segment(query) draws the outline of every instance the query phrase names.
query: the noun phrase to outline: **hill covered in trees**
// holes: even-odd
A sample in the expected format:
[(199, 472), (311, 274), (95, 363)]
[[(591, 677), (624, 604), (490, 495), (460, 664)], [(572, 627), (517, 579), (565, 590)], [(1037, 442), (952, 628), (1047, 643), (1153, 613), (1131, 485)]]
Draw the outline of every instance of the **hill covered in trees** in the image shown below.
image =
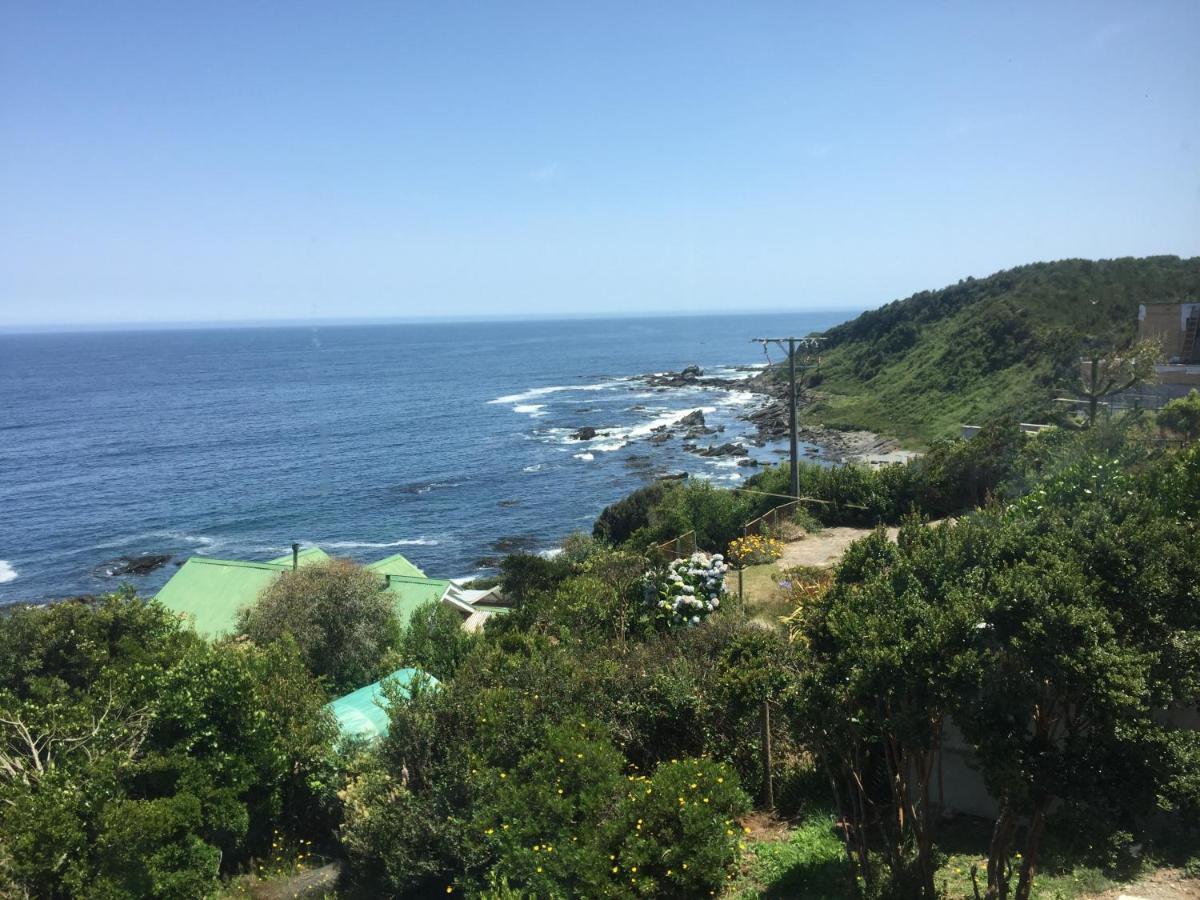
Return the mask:
[(1200, 258), (1159, 257), (1092, 261), (1076, 259), (1026, 265), (889, 303), (828, 331), (812, 400), (801, 413), (804, 421), (869, 429), (920, 443), (953, 434), (958, 426), (1006, 414), (1025, 421), (1045, 421), (1053, 412), (1052, 398), (1072, 386), (1077, 358), (1087, 347), (1114, 348), (1127, 344), (1135, 337), (1138, 304), (1200, 299)]

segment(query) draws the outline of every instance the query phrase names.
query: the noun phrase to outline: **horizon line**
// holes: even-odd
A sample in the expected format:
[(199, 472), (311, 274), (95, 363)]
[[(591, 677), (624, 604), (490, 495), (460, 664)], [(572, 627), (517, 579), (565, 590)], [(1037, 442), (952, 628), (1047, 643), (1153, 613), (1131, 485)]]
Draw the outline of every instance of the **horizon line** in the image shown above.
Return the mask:
[(611, 320), (616, 319), (693, 318), (742, 315), (746, 316), (824, 313), (847, 313), (853, 317), (871, 307), (832, 305), (806, 308), (717, 309), (700, 311), (640, 311), (560, 313), (469, 314), (438, 316), (368, 316), (191, 320), (122, 320), (106, 322), (21, 323), (13, 324), (0, 323), (0, 335), (92, 333), (102, 332), (202, 330), (229, 330), (255, 328), (339, 327), (361, 325), (436, 324)]

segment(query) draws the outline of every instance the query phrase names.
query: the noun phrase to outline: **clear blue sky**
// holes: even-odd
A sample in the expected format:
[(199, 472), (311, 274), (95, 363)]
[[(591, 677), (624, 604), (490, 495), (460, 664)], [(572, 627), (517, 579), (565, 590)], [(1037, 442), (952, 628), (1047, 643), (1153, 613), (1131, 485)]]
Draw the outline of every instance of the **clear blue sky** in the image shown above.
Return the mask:
[(0, 324), (380, 316), (545, 314), (862, 307), (1025, 262), (1053, 258), (1200, 253), (1200, 2), (707, 3), (87, 2), (0, 0)]

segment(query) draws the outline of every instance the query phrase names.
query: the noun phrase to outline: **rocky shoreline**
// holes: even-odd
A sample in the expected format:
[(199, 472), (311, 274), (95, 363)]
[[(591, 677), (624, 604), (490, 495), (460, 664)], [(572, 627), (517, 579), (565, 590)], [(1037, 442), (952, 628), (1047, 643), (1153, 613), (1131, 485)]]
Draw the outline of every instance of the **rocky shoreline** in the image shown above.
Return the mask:
[[(771, 441), (786, 439), (789, 433), (787, 387), (767, 374), (767, 370), (747, 367), (741, 371), (755, 371), (749, 378), (735, 379), (704, 375), (702, 368), (692, 365), (677, 373), (658, 373), (645, 376), (644, 381), (648, 386), (665, 389), (692, 386), (751, 392), (762, 395), (766, 398), (759, 408), (738, 417), (756, 426), (756, 433), (750, 444), (760, 447)], [(798, 428), (799, 441), (819, 449), (807, 454), (838, 462), (858, 462), (875, 465), (904, 462), (916, 455), (911, 451), (902, 450), (895, 440), (864, 430), (844, 430), (802, 423)], [(683, 448), (704, 456), (734, 455), (746, 457), (748, 451), (739, 444), (725, 443), (719, 447), (701, 448), (685, 443)], [(743, 459), (741, 464), (752, 465), (757, 464), (753, 459)], [(660, 442), (668, 437), (651, 438), (651, 443)]]

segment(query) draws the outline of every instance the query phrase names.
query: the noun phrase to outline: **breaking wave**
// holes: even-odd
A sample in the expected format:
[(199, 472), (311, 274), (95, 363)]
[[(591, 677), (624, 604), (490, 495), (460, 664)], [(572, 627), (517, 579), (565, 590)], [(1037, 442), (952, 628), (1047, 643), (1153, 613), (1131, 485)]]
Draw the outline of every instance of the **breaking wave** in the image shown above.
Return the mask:
[(439, 541), (422, 537), (415, 539), (404, 539), (388, 542), (350, 541), (341, 541), (329, 542), (318, 545), (333, 549), (381, 549), (405, 546), (437, 546)]
[(0, 560), (0, 583), (6, 583), (15, 580), (18, 576), (18, 572), (10, 563), (4, 560)]
[(619, 384), (621, 380), (613, 380), (600, 383), (579, 385), (561, 385), (533, 388), (520, 393), (502, 396), (489, 401), (488, 404), (526, 404), (533, 400), (552, 394), (571, 391), (597, 391), (611, 388)]

